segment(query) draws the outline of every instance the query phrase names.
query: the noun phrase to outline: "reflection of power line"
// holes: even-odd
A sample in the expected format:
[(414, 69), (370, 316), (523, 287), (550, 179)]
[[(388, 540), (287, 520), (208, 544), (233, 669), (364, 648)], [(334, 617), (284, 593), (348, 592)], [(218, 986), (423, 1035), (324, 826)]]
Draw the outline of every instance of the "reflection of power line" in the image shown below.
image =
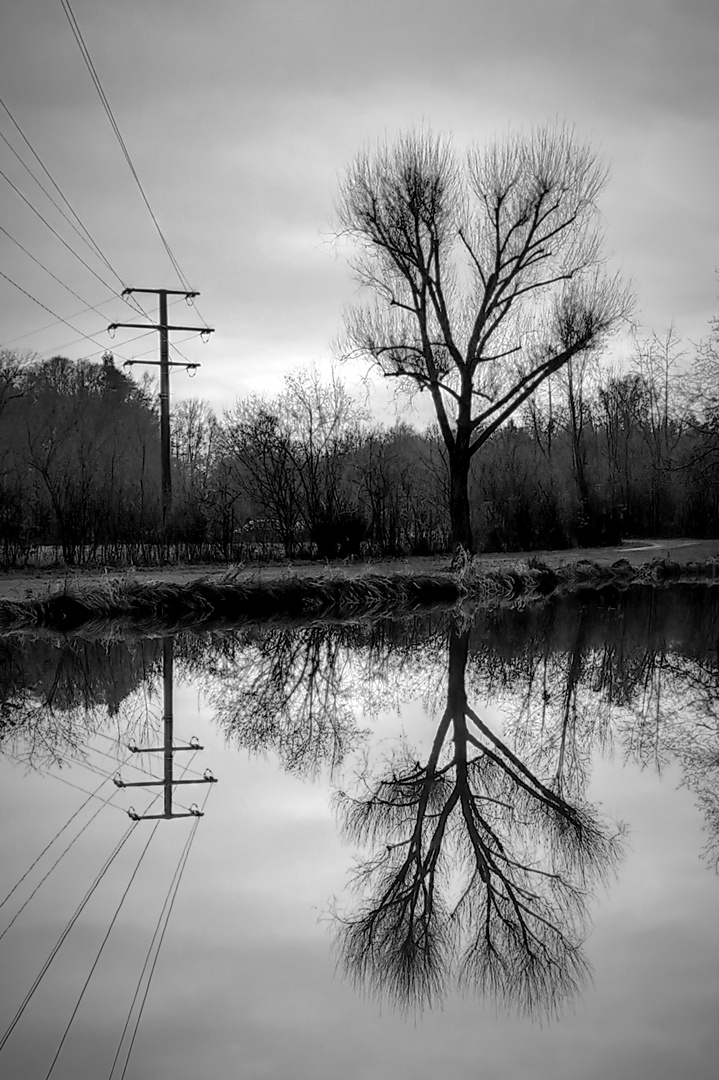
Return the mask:
[(120, 777), (116, 777), (114, 782), (119, 788), (134, 787), (162, 787), (164, 796), (164, 809), (162, 814), (137, 814), (132, 808), (129, 812), (131, 818), (135, 821), (160, 818), (168, 819), (192, 816), (198, 817), (203, 815), (195, 806), (186, 812), (178, 813), (173, 810), (173, 789), (179, 784), (211, 784), (217, 782), (208, 769), (202, 777), (194, 779), (176, 779), (173, 774), (174, 753), (190, 751), (195, 752), (203, 749), (195, 739), (188, 745), (175, 745), (173, 739), (174, 714), (173, 707), (173, 679), (174, 645), (172, 638), (163, 638), (163, 715), (164, 741), (162, 747), (129, 747), (132, 753), (163, 753), (164, 771), (163, 780), (137, 781), (123, 781)]
[(79, 996), (61, 1039), (59, 1045), (46, 1076), (45, 1080), (49, 1080), (63, 1048), (73, 1022), (76, 1016), (93, 975), (96, 969), (108, 940), (132, 885), (155, 834), (159, 821), (151, 832), (142, 850), (127, 884), (122, 894), (86, 979), (80, 992)]
[(153, 934), (120, 1039), (108, 1080), (112, 1080), (132, 1018), (132, 1014), (137, 1002), (146, 974), (149, 969), (140, 1006), (136, 1015), (131, 1038), (125, 1054), (125, 1060), (121, 1076), (121, 1080), (125, 1077), (154, 974), (169, 921), (199, 822), (199, 818), (203, 813), (211, 788), (207, 789), (202, 808), (197, 815), (178, 862), (174, 877), (171, 882)]
[[(46, 853), (93, 798), (99, 798), (99, 792), (110, 777), (105, 776), (102, 782), (94, 792), (88, 793), (88, 797), (62, 826), (48, 844), (43, 849), (5, 897), (0, 904), (0, 909), (4, 906)], [(0, 935), (0, 941), (4, 937), (17, 918), (65, 855), (94, 820), (102, 809), (101, 805), (88, 821), (69, 843), (47, 872), (8, 925)], [(104, 806), (111, 800), (101, 799)], [(109, 799), (114, 798), (117, 793), (113, 792)]]
[(71, 930), (107, 872), (129, 838), (137, 823), (133, 821), (123, 835), (105, 862), (70, 919), (41, 969), (11, 1022), (0, 1041), (0, 1052), (3, 1049), (54, 959)]

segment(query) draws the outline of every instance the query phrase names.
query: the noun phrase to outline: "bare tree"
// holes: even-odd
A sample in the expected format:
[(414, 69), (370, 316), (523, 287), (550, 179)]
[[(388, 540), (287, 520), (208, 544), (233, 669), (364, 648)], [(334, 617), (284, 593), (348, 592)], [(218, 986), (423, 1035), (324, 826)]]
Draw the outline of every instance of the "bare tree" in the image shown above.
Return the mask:
[(590, 146), (579, 142), (571, 128), (547, 127), (485, 148), (472, 148), (460, 163), (448, 141), (425, 131), (411, 133), (356, 157), (342, 182), (338, 204), (339, 233), (356, 243), (354, 267), (361, 283), (375, 295), (371, 304), (348, 314), (346, 355), (367, 357), (386, 377), (399, 378), (410, 390), (429, 391), (448, 454), (453, 542), (473, 550), (468, 484), (471, 459), (507, 418), (552, 374), (574, 357), (597, 349), (630, 311), (630, 296), (618, 278), (605, 275), (601, 236), (597, 226), (597, 201), (607, 175)]

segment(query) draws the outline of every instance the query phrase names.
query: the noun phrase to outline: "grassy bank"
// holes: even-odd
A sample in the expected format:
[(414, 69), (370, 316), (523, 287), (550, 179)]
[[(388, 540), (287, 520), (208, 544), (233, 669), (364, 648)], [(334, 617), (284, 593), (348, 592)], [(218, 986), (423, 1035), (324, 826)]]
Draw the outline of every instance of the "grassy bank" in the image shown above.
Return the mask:
[(68, 632), (116, 623), (153, 633), (214, 625), (229, 625), (281, 617), (290, 619), (349, 618), (398, 615), (433, 606), (478, 605), (536, 601), (558, 591), (585, 589), (626, 588), (639, 584), (659, 585), (675, 581), (719, 582), (719, 560), (715, 557), (702, 561), (677, 562), (667, 558), (633, 565), (625, 558), (608, 565), (585, 559), (553, 566), (537, 560), (490, 568), (480, 561), (470, 561), (453, 572), (348, 575), (340, 572), (312, 576), (289, 574), (261, 579), (241, 579), (236, 575), (202, 577), (183, 582), (140, 580), (133, 577), (67, 583), (43, 596), (17, 600), (0, 599), (0, 631), (46, 630)]

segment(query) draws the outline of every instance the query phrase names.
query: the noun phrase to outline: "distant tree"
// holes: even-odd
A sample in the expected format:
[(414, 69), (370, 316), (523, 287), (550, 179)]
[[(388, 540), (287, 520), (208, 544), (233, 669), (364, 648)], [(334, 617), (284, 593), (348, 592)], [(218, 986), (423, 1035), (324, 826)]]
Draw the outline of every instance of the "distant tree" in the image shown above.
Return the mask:
[(499, 427), (552, 374), (576, 357), (598, 349), (630, 309), (630, 297), (622, 282), (603, 273), (602, 239), (597, 227), (597, 201), (607, 174), (590, 147), (579, 143), (571, 129), (548, 127), (470, 152), (461, 164), (447, 141), (428, 132), (412, 133), (356, 157), (341, 185), (338, 207), (339, 232), (357, 245), (355, 269), (361, 283), (374, 295), (373, 303), (348, 315), (345, 355), (366, 357), (387, 377), (399, 379), (412, 390), (429, 391), (448, 455), (453, 542), (473, 550), (468, 483), (471, 460)]
[(354, 501), (346, 479), (348, 457), (356, 447), (362, 411), (349, 395), (343, 382), (333, 370), (325, 382), (314, 367), (286, 376), (283, 393), (277, 398), (277, 408), (290, 437), (290, 449), (300, 487), (303, 518), (311, 539), (320, 555), (329, 558), (358, 552), (364, 529), (361, 521), (355, 511)]
[(228, 460), (235, 470), (238, 486), (246, 492), (259, 514), (267, 515), (289, 558), (295, 553), (302, 533), (306, 533), (321, 556), (333, 557), (359, 547), (362, 531), (346, 475), (349, 456), (356, 449), (361, 412), (335, 373), (325, 383), (314, 368), (287, 375), (282, 393), (271, 399), (254, 397), (240, 401), (225, 415), (223, 427), (224, 449)]
[[(42, 361), (30, 359), (16, 367), (10, 391), (4, 381), (6, 406), (0, 431), (0, 525), (5, 564), (17, 560), (17, 551), (39, 544), (60, 546), (66, 562), (78, 561), (129, 538), (137, 539), (139, 526), (147, 523), (144, 513), (146, 459), (156, 424), (150, 396), (119, 371), (107, 357), (102, 365), (58, 356)], [(6, 362), (3, 371), (12, 370)]]
[(222, 452), (233, 483), (237, 498), (247, 498), (257, 514), (268, 515), (288, 557), (293, 556), (297, 541), (296, 528), (300, 499), (299, 484), (287, 429), (280, 416), (275, 402), (268, 402), (256, 396), (238, 402), (224, 416), (221, 434)]

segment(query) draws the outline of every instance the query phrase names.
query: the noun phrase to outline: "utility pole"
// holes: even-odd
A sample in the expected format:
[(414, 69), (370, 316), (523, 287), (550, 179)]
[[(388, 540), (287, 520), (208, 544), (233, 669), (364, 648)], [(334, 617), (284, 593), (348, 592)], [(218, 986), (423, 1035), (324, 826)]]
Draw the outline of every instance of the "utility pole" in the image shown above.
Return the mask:
[(208, 327), (194, 327), (168, 324), (167, 303), (168, 295), (183, 296), (187, 301), (201, 294), (193, 291), (144, 288), (126, 288), (121, 295), (125, 296), (135, 293), (150, 293), (159, 296), (159, 322), (154, 324), (120, 323), (110, 323), (107, 329), (111, 332), (119, 328), (140, 328), (157, 330), (160, 334), (160, 361), (144, 361), (134, 360), (126, 361), (124, 366), (143, 364), (160, 367), (160, 412), (161, 458), (162, 520), (164, 539), (167, 521), (172, 501), (170, 419), (170, 367), (183, 367), (189, 370), (195, 370), (200, 364), (169, 361), (169, 331), (198, 331), (203, 338), (215, 330)]
[(164, 738), (162, 747), (148, 747), (142, 748), (132, 744), (127, 748), (133, 753), (163, 753), (163, 779), (159, 780), (125, 782), (118, 776), (114, 778), (115, 785), (120, 788), (137, 787), (162, 787), (164, 798), (163, 814), (138, 814), (132, 808), (127, 812), (133, 820), (171, 819), (191, 816), (196, 817), (203, 816), (202, 812), (193, 806), (187, 812), (174, 812), (172, 802), (173, 788), (177, 785), (216, 783), (216, 779), (208, 768), (200, 779), (175, 779), (173, 773), (174, 753), (185, 751), (199, 751), (204, 749), (194, 737), (188, 745), (175, 746), (173, 740), (173, 661), (174, 647), (172, 638), (167, 637), (163, 639), (163, 720)]

